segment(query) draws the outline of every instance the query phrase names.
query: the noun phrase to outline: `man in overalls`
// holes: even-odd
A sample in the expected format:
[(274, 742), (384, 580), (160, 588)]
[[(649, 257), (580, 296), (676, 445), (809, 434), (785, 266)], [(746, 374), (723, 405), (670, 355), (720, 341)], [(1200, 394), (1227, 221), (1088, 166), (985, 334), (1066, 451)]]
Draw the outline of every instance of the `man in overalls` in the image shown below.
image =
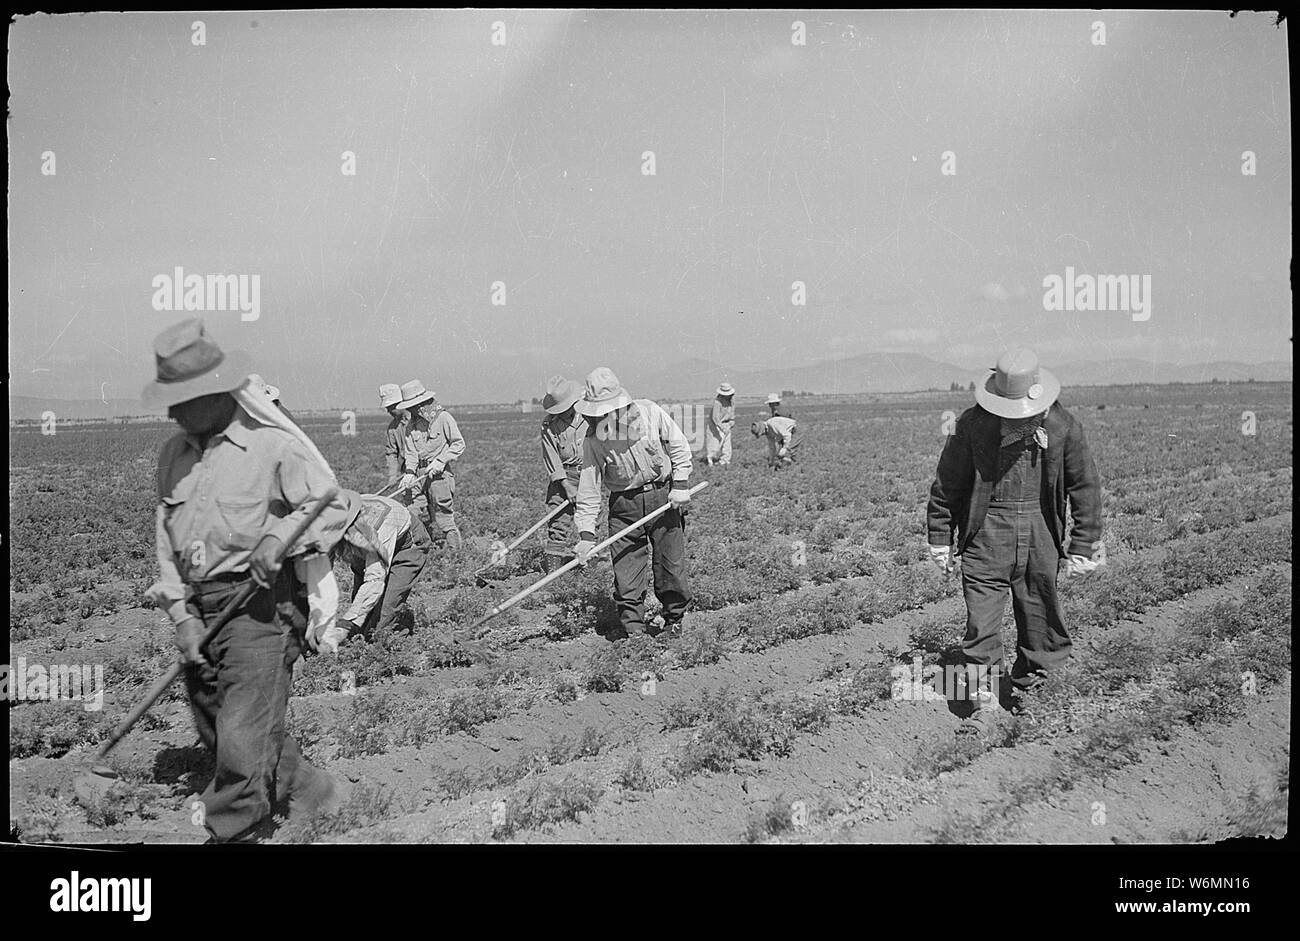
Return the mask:
[[(928, 539), (932, 561), (947, 573), (960, 568), (968, 616), (962, 648), (966, 669), (967, 689), (975, 710), (958, 732), (980, 734), (989, 732), (1001, 712), (999, 690), (1003, 656), (1000, 629), (1007, 596), (1010, 592), (1018, 638), (1018, 655), (1012, 669), (1009, 702), (1070, 656), (1071, 646), (1057, 589), (1058, 563), (1065, 558), (1070, 575), (1086, 573), (1105, 563), (1100, 480), (1080, 422), (1057, 402), (1061, 385), (1028, 349), (1005, 352), (985, 383), (975, 391), (977, 404), (962, 414), (942, 453), (928, 504)], [(1074, 522), (1068, 538), (1065, 530), (1067, 502)]]

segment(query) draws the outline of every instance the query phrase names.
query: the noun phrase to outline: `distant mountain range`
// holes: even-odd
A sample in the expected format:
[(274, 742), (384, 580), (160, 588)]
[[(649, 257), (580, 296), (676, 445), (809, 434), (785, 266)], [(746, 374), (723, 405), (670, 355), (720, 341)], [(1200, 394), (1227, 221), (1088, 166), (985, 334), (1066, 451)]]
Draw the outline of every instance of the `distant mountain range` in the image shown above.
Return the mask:
[[(790, 367), (734, 369), (704, 359), (689, 359), (656, 369), (623, 371), (620, 377), (634, 395), (671, 400), (707, 399), (722, 380), (730, 381), (742, 397), (786, 390), (823, 394), (888, 393), (947, 389), (956, 381), (964, 386), (987, 373), (909, 353), (875, 353)], [(1221, 361), (1189, 365), (1157, 364), (1132, 358), (1111, 360), (1070, 362), (1053, 367), (1053, 371), (1065, 386), (1128, 384), (1198, 383), (1212, 381), (1293, 381), (1292, 363), (1279, 361), (1251, 364)], [(40, 419), (45, 411), (53, 411), (58, 418), (103, 419), (148, 414), (137, 399), (65, 400), (13, 395), (9, 397), (10, 419)], [(456, 405), (455, 397), (447, 396), (445, 404)], [(512, 400), (518, 396), (502, 396), (503, 400)]]
[[(987, 375), (986, 369), (973, 370), (912, 353), (875, 353), (787, 368), (731, 369), (700, 359), (689, 360), (637, 376), (624, 377), (633, 394), (670, 399), (691, 399), (705, 397), (724, 379), (731, 382), (741, 396), (786, 390), (824, 394), (887, 393), (947, 389), (954, 381), (966, 385)], [(1064, 385), (1158, 384), (1221, 381), (1292, 381), (1292, 363), (1279, 361), (1256, 364), (1221, 362), (1191, 365), (1157, 364), (1136, 359), (1064, 363), (1051, 369)]]

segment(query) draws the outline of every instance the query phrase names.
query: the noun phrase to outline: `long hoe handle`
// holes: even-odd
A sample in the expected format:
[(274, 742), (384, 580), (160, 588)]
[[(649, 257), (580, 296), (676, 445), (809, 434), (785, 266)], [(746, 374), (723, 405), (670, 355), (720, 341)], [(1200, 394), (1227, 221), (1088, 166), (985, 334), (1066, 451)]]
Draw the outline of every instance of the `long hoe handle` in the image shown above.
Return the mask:
[[(499, 615), (533, 593), (579, 565), (581, 561), (576, 558), (546, 575), (542, 579), (499, 604), (476, 622), (469, 630), (471, 634), (476, 633), (483, 624)], [(663, 514), (673, 506), (669, 502), (599, 543), (590, 550), (588, 557), (608, 547), (630, 532)], [(688, 491), (692, 496), (709, 486), (709, 481), (704, 481)]]
[[(103, 759), (150, 708), (183, 671), (185, 665), (178, 661), (171, 666), (153, 685), (144, 696), (119, 723), (97, 753), (97, 759)], [(250, 581), (228, 603), (205, 633), (201, 641), (200, 650), (205, 648), (259, 587)], [(288, 540), (281, 548), (278, 558), (281, 562), (296, 542), (338, 493), (338, 487), (332, 487), (327, 493), (297, 525)]]
[(566, 499), (563, 503), (559, 504), (522, 534), (505, 547), (503, 552), (498, 553), (491, 562), (478, 570), (475, 574), (480, 574), (504, 560), (505, 556), (523, 542), (540, 528), (551, 520), (574, 501)]

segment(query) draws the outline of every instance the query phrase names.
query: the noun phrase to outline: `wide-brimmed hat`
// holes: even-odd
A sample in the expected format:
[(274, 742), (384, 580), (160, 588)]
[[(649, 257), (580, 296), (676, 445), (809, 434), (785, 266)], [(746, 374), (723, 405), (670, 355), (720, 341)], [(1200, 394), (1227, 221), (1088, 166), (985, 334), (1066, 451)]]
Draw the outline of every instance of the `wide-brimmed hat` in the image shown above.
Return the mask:
[(199, 318), (192, 318), (176, 324), (162, 331), (155, 339), (156, 379), (144, 387), (141, 403), (148, 409), (166, 408), (207, 395), (233, 391), (242, 385), (250, 374), (252, 362), (248, 354), (241, 351), (224, 352), (204, 331), (203, 321)]
[(548, 380), (547, 390), (542, 403), (544, 410), (550, 414), (559, 414), (565, 412), (581, 399), (585, 393), (583, 385), (575, 381), (565, 379), (560, 376), (555, 376)]
[(978, 404), (987, 411), (1002, 418), (1013, 419), (1029, 418), (1047, 411), (1060, 395), (1060, 383), (1052, 373), (1040, 367), (1036, 354), (1026, 349), (1013, 349), (1003, 354), (983, 385), (976, 388), (975, 396)]
[(767, 397), (766, 404), (779, 404), (781, 401), (781, 397), (776, 393), (770, 393)]
[(398, 408), (408, 409), (435, 399), (435, 393), (426, 390), (422, 382), (417, 379), (403, 384), (400, 388), (402, 399), (398, 404)]
[(397, 405), (402, 401), (402, 393), (401, 388), (398, 384), (392, 383), (386, 384), (381, 384), (378, 388), (380, 398), (381, 406), (385, 408)]
[(727, 397), (734, 396), (735, 390), (729, 382), (724, 382), (716, 389), (716, 394), (722, 396)]
[(608, 367), (598, 367), (590, 373), (586, 380), (584, 398), (574, 405), (579, 413), (588, 417), (599, 417), (631, 403), (632, 399), (613, 372)]

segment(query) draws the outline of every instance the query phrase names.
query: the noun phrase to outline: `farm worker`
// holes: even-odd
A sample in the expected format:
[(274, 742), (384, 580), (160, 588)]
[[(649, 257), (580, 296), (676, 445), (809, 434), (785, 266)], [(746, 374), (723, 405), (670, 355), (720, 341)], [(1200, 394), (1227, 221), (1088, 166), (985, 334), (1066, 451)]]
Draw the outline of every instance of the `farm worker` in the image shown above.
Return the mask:
[(773, 470), (795, 463), (800, 442), (797, 425), (793, 419), (783, 416), (778, 415), (756, 421), (751, 426), (751, 432), (756, 438), (761, 436), (766, 439), (769, 451), (768, 460)]
[(403, 474), (406, 431), (406, 425), (409, 417), (407, 413), (398, 407), (402, 399), (401, 389), (398, 384), (390, 383), (378, 386), (381, 404), (390, 416), (390, 421), (385, 430), (385, 445), (384, 452), (388, 486), (397, 483)]
[(771, 393), (767, 396), (766, 403), (769, 409), (769, 417), (774, 417), (782, 415), (780, 408), (781, 399), (778, 393)]
[[(294, 615), (294, 565), (281, 565), (275, 559), (297, 524), (335, 483), (331, 470), (312, 442), (249, 382), (248, 356), (238, 352), (223, 353), (196, 318), (166, 328), (155, 340), (156, 380), (143, 389), (145, 406), (165, 409), (183, 430), (164, 443), (157, 470), (156, 538), (160, 577), (148, 594), (172, 619), (198, 735), (215, 757), (214, 777), (202, 794), (203, 824), (216, 842), (256, 838), (278, 799), (288, 796), (291, 816), (337, 808), (347, 787), (309, 764), (283, 728), (293, 666), (301, 650), (303, 625)], [(327, 553), (342, 535), (348, 506), (336, 496), (295, 545), (295, 552)], [(206, 625), (251, 579), (258, 588), (203, 653), (199, 645)]]
[(392, 626), (426, 564), (431, 547), (431, 541), (426, 529), (414, 513), (391, 498), (346, 490), (342, 493), (349, 506), (347, 528), (331, 552), (331, 560), (346, 562), (353, 572), (353, 595), (350, 604), (333, 624), (317, 629), (307, 640), (314, 649), (336, 654), (340, 644), (353, 634), (369, 634)]
[(454, 418), (438, 404), (434, 393), (426, 391), (420, 380), (412, 380), (401, 387), (402, 401), (396, 406), (410, 413), (405, 435), (404, 475), (402, 493), (408, 493), (413, 484), (417, 488), (413, 503), (420, 515), (427, 517), (432, 507), (432, 522), (443, 535), (444, 544), (452, 549), (460, 549), (462, 541), (454, 516), (455, 477), (452, 465), (464, 452), (465, 444)]
[(548, 416), (542, 421), (540, 437), (543, 462), (549, 477), (546, 499), (547, 508), (553, 508), (569, 500), (569, 505), (552, 518), (548, 526), (543, 561), (547, 572), (571, 558), (569, 544), (581, 471), (586, 424), (582, 415), (578, 414), (574, 406), (583, 396), (584, 388), (580, 383), (555, 376), (550, 379), (542, 405)]
[[(584, 397), (575, 407), (587, 420), (574, 525), (580, 534), (575, 553), (584, 565), (596, 543), (595, 528), (603, 488), (609, 491), (608, 513), (610, 531), (619, 530), (669, 502), (672, 508), (613, 544), (614, 594), (622, 624), (606, 636), (615, 641), (641, 629), (652, 636), (662, 632), (678, 633), (691, 598), (688, 581), (684, 518), (690, 502), (689, 484), (692, 462), (689, 440), (664, 409), (649, 399), (633, 400), (610, 369), (600, 366), (587, 377)], [(646, 628), (643, 615), (652, 546), (654, 591), (663, 607), (663, 627)]]
[(735, 421), (735, 409), (733, 403), (735, 391), (729, 382), (724, 382), (716, 389), (716, 397), (711, 409), (706, 429), (706, 464), (728, 465), (731, 460), (731, 436)]
[[(1019, 651), (1011, 672), (1010, 702), (1040, 679), (1043, 672), (1062, 665), (1072, 651), (1057, 590), (1058, 561), (1065, 558), (1070, 575), (1086, 573), (1105, 563), (1099, 476), (1080, 422), (1057, 401), (1061, 385), (1030, 350), (1016, 349), (1003, 354), (985, 382), (975, 390), (976, 405), (963, 412), (940, 457), (928, 504), (928, 544), (933, 562), (949, 573), (959, 568), (968, 615), (962, 648), (974, 711), (959, 732), (981, 734), (1001, 715), (997, 684), (1003, 672), (1000, 630), (1008, 592), (1012, 595)], [(1067, 501), (1074, 521), (1066, 542)], [(978, 688), (971, 691), (971, 678), (978, 676)]]

